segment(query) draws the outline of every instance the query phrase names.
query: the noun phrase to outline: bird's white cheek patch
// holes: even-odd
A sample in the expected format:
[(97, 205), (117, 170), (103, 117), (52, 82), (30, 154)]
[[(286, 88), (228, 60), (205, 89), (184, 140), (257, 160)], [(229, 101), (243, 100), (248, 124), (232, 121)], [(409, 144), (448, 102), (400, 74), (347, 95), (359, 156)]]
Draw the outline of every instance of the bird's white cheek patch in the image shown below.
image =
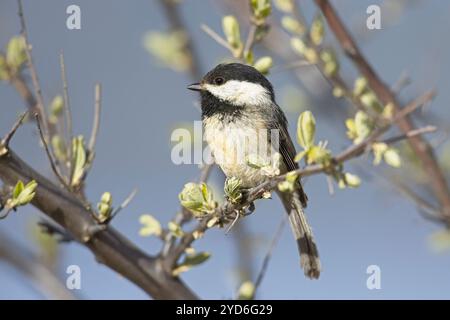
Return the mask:
[(230, 80), (220, 86), (218, 85), (205, 84), (205, 89), (209, 91), (213, 95), (218, 98), (234, 105), (242, 106), (243, 105), (255, 105), (270, 104), (271, 100), (270, 93), (264, 87), (259, 84), (245, 81)]

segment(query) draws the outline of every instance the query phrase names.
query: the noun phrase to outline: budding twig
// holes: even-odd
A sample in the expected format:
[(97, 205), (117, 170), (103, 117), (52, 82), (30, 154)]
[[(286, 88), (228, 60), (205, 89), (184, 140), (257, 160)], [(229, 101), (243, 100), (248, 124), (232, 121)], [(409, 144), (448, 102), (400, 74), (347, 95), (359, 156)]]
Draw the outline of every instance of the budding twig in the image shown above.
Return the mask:
[(70, 187), (64, 178), (59, 171), (55, 161), (51, 153), (47, 143), (45, 139), (44, 134), (41, 127), (41, 119), (38, 113), (36, 113), (35, 116), (37, 126), (40, 137), (40, 139), (43, 145), (49, 161), (53, 172), (59, 180), (67, 190), (70, 190)]
[[(0, 144), (0, 150), (5, 149), (7, 151), (10, 141), (16, 132), (23, 122), (24, 118), (27, 116), (28, 112), (29, 111), (24, 111), (20, 116), (11, 129), (1, 141)], [(4, 154), (0, 151), (0, 155)]]
[(213, 30), (208, 26), (204, 24), (202, 24), (201, 27), (202, 30), (206, 33), (214, 40), (221, 45), (231, 52), (233, 52), (233, 48), (229, 45), (229, 43)]

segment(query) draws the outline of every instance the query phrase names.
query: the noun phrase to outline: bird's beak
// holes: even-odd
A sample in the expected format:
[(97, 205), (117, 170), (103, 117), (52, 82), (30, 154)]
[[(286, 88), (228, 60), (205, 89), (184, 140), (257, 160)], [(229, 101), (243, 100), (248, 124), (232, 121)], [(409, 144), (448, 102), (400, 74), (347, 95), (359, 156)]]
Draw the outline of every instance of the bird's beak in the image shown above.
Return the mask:
[(193, 91), (201, 91), (202, 89), (202, 87), (200, 83), (192, 83), (194, 84), (191, 84), (186, 88)]

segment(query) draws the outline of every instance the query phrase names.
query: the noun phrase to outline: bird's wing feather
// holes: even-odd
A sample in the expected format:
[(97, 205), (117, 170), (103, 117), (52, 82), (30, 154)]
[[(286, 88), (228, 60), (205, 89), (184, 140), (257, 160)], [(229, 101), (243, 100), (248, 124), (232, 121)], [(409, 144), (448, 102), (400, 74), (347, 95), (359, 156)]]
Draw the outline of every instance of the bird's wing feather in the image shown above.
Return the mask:
[[(276, 116), (277, 120), (270, 126), (274, 129), (278, 129), (279, 135), (279, 151), (283, 159), (286, 166), (287, 171), (295, 170), (299, 168), (298, 164), (294, 160), (296, 155), (296, 151), (294, 145), (290, 136), (288, 132), (288, 122), (284, 113), (280, 107), (275, 104)], [(307, 197), (303, 190), (300, 180), (298, 180), (299, 182), (300, 199), (304, 207), (306, 207), (307, 201)]]

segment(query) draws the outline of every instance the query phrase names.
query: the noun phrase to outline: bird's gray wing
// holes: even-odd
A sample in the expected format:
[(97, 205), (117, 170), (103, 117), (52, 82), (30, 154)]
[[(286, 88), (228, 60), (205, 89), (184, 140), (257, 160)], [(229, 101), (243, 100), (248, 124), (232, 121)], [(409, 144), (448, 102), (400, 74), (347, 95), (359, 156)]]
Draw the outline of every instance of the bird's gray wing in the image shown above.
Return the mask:
[[(299, 168), (298, 164), (294, 160), (296, 155), (296, 151), (294, 145), (290, 136), (288, 132), (288, 123), (285, 115), (279, 106), (275, 105), (275, 115), (276, 121), (270, 126), (274, 129), (277, 129), (279, 134), (279, 146), (278, 148), (281, 155), (286, 166), (287, 171), (295, 170)], [(303, 190), (299, 179), (299, 194), (303, 207), (306, 207), (307, 203), (307, 197)]]

